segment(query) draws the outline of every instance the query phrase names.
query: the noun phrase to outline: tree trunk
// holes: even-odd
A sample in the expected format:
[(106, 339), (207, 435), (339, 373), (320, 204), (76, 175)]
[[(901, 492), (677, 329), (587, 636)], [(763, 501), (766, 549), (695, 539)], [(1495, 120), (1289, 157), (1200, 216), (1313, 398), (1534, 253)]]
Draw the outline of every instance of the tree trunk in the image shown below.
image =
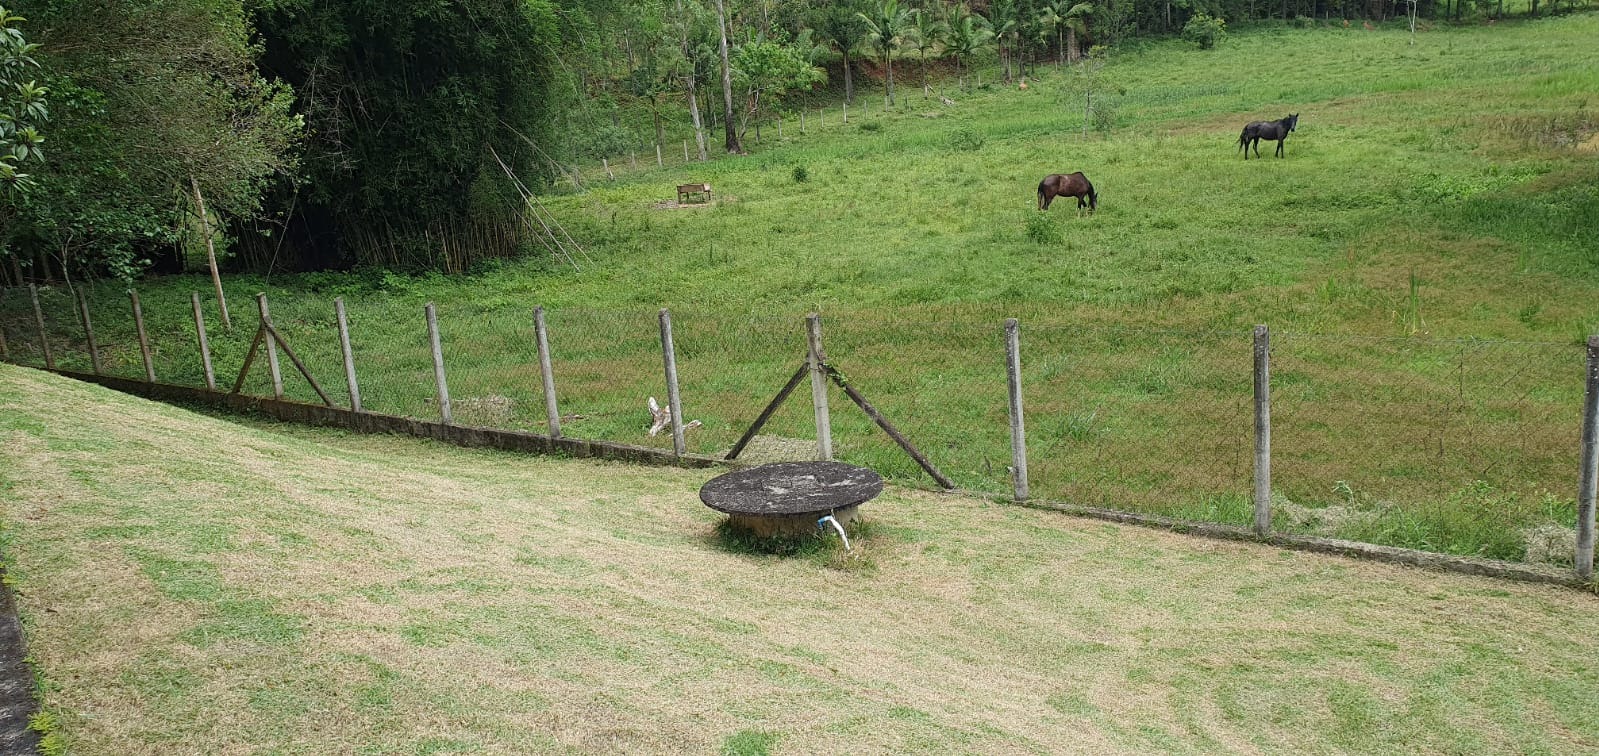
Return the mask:
[(731, 154), (742, 154), (744, 151), (738, 137), (738, 130), (735, 124), (733, 105), (732, 84), (725, 5), (724, 0), (716, 0), (720, 37), (720, 54), (722, 69), (724, 110), (723, 115), (726, 151)]
[(689, 42), (687, 26), (683, 19), (683, 9), (682, 0), (677, 0), (677, 8), (680, 18), (680, 39), (683, 55), (690, 65), (689, 74), (686, 78), (686, 86), (689, 108), (694, 129), (699, 160), (704, 162), (707, 158), (706, 138), (697, 99), (697, 85), (694, 62)]
[(886, 81), (886, 90), (889, 107), (894, 105), (893, 88), (893, 80), (892, 59), (890, 57), (885, 59), (886, 63), (887, 76)]
[(846, 91), (846, 103), (853, 104), (853, 97), (852, 62), (847, 51), (842, 53)]
[(1068, 27), (1067, 32), (1067, 58), (1068, 62), (1075, 62), (1081, 57), (1079, 47), (1074, 28)]
[(214, 247), (214, 241), (204, 201), (197, 179), (191, 176), (191, 184), (197, 204), (208, 253), (208, 264), (217, 296), (221, 319), (225, 330), (231, 330), (231, 325), (224, 293), (220, 278)]

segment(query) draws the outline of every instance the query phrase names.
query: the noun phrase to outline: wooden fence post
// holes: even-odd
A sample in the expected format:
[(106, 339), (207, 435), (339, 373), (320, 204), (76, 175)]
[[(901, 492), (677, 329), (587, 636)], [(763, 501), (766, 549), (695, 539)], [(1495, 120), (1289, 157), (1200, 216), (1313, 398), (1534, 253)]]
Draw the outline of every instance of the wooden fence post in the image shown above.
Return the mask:
[(336, 317), (339, 333), (341, 352), (352, 412), (359, 412), (363, 411), (350, 339), (345, 306), (341, 296), (335, 300)]
[(805, 111), (802, 107), (799, 114), (800, 120), (801, 131), (802, 135), (806, 134)]
[(686, 453), (686, 446), (679, 389), (671, 322), (668, 309), (662, 308), (659, 313), (665, 375), (667, 383), (668, 402), (675, 454), (680, 457)]
[(55, 366), (44, 319), (38, 297), (37, 286), (33, 283), (29, 283), (29, 291), (33, 310), (40, 339), (41, 347), (47, 369), (54, 370)]
[(777, 118), (777, 128), (780, 142), (783, 138), (783, 121), (780, 113)]
[(425, 305), (426, 318), (434, 367), (437, 390), (437, 395), (442, 422), (447, 425), (453, 424), (450, 399), (446, 379), (440, 338), (437, 323), (435, 305), (430, 302)]
[(556, 398), (551, 356), (549, 348), (544, 309), (540, 305), (534, 311), (536, 346), (540, 367), (541, 379), (550, 437), (561, 438), (560, 416)]
[[(9, 349), (4, 332), (4, 324), (0, 321), (0, 360), (10, 361)], [(3, 287), (0, 287), (0, 294), (4, 293)]]
[(147, 382), (154, 383), (156, 379), (153, 367), (152, 357), (142, 312), (142, 308), (139, 296), (136, 291), (130, 289), (129, 293), (144, 367)]
[(632, 151), (629, 156), (630, 158), (630, 169), (637, 171), (637, 164), (636, 151)]
[(816, 313), (810, 313), (806, 319), (808, 353), (807, 358), (810, 363), (814, 412), (816, 427), (818, 460), (829, 461), (833, 458), (827, 390), (828, 377), (825, 366), (825, 353), (823, 349), (820, 316)]
[(1578, 504), (1577, 529), (1574, 562), (1578, 577), (1591, 580), (1593, 574), (1595, 539), (1595, 515), (1596, 483), (1599, 479), (1599, 335), (1592, 335), (1587, 339), (1585, 400), (1584, 404), (1581, 449), (1581, 465)]
[[(264, 338), (272, 384), (274, 398), (282, 399), (284, 395), (283, 384), (275, 340), (263, 329)], [(257, 298), (259, 317), (264, 327), (271, 323), (267, 298), (264, 293), (257, 293)]]
[(846, 125), (848, 122), (847, 113), (848, 103), (847, 101), (842, 104), (842, 122)]
[(608, 158), (602, 157), (602, 166), (607, 174), (608, 178), (614, 180), (614, 174), (611, 170), (608, 163)]
[(825, 128), (825, 108), (818, 108), (819, 118), (819, 128)]
[(202, 359), (203, 370), (207, 388), (216, 391), (216, 383), (206, 329), (203, 317), (199, 292), (191, 292), (191, 302), (196, 329), (197, 337)]
[(1012, 453), (1012, 469), (1014, 497), (1017, 502), (1025, 502), (1029, 497), (1029, 487), (1019, 352), (1019, 321), (1013, 317), (1005, 321), (1005, 329), (1009, 399), (1009, 413)]
[(84, 290), (80, 289), (78, 293), (78, 301), (80, 316), (85, 333), (86, 343), (90, 353), (92, 369), (95, 375), (100, 375), (103, 370), (102, 363), (92, 325), (89, 308)]
[(683, 144), (684, 162), (688, 163), (690, 160), (688, 142), (685, 138), (682, 144)]
[(1269, 534), (1271, 530), (1270, 500), (1271, 496), (1270, 408), (1269, 331), (1267, 325), (1256, 325), (1253, 335), (1255, 448), (1254, 471), (1254, 516), (1253, 529), (1256, 534), (1262, 536)]

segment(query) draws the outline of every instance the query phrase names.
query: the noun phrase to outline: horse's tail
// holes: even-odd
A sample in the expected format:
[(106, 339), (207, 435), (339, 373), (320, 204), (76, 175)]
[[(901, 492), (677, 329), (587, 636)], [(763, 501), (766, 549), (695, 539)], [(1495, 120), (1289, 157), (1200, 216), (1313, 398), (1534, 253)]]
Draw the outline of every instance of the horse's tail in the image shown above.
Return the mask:
[(1244, 149), (1248, 142), (1248, 138), (1249, 130), (1247, 125), (1241, 132), (1238, 142), (1240, 149)]
[(1045, 183), (1041, 182), (1038, 187), (1037, 194), (1037, 205), (1039, 210), (1045, 210)]

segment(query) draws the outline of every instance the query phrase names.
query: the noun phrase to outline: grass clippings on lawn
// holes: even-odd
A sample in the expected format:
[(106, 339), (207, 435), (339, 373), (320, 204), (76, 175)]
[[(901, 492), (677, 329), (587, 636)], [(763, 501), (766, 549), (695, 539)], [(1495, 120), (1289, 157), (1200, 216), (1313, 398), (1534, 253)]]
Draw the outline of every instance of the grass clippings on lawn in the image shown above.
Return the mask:
[(0, 497), (6, 559), (57, 737), (75, 753), (298, 752), (714, 751), (799, 753), (907, 751), (1590, 751), (1599, 746), (1599, 679), (1590, 654), (1599, 626), (1594, 597), (1574, 591), (1403, 569), (1237, 543), (1220, 543), (950, 496), (892, 489), (862, 509), (872, 523), (865, 569), (838, 569), (836, 560), (739, 554), (722, 547), (696, 489), (714, 473), (469, 451), (406, 438), (361, 436), (264, 423), (235, 423), (0, 364)]

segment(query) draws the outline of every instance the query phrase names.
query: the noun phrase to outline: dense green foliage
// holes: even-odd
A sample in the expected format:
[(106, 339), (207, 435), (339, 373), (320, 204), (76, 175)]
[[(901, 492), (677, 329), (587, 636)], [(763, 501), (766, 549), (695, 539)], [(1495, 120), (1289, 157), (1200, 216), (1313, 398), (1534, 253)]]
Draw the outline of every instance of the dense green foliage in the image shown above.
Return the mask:
[(400, 0), (384, 3), (275, 0), (256, 10), (256, 24), (265, 44), (262, 71), (294, 87), (297, 109), (312, 127), (305, 145), (304, 185), (297, 188), (297, 210), (290, 219), (288, 252), (304, 266), (319, 267), (365, 261), (415, 266), (418, 260), (434, 262), (433, 249), (456, 242), (470, 227), (489, 231), (472, 235), (474, 242), (515, 245), (520, 221), (515, 210), (520, 198), (500, 161), (527, 184), (551, 175), (550, 163), (540, 155), (538, 145), (550, 143), (554, 55), (561, 38), (556, 8), (543, 0), (475, 0), (443, 4), (427, 0)]
[(35, 182), (19, 168), (29, 161), (39, 161), (43, 157), (40, 145), (44, 140), (37, 128), (48, 117), (45, 87), (38, 85), (32, 77), (38, 63), (30, 56), (37, 48), (36, 44), (27, 42), (19, 26), (24, 19), (11, 14), (0, 5), (0, 199), (6, 202), (13, 194), (28, 191)]
[(237, 2), (203, 3), (192, 0), (26, 0), (17, 7), (27, 15), (40, 48), (35, 53), (53, 98), (49, 158), (37, 171), (38, 188), (22, 198), (4, 233), (5, 254), (37, 278), (100, 273), (131, 277), (171, 250), (188, 226), (196, 182), (212, 211), (231, 218), (255, 217), (262, 211), (262, 193), (269, 182), (293, 174), (291, 148), (301, 122), (290, 113), (287, 89), (260, 76), (242, 7)]

